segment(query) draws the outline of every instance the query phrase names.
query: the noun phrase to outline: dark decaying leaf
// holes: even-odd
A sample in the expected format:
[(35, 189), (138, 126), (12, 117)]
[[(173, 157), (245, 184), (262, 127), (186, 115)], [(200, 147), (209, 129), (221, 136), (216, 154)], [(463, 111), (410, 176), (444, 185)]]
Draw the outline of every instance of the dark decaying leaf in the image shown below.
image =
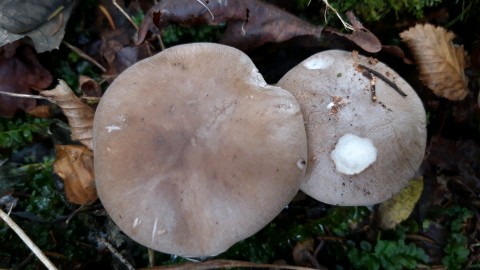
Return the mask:
[(115, 76), (122, 72), (131, 65), (149, 56), (148, 45), (144, 44), (137, 46), (134, 45), (130, 37), (124, 32), (118, 29), (110, 32), (102, 32), (102, 44), (100, 48), (100, 53), (103, 59), (106, 63), (107, 71), (104, 75), (111, 76)]
[(150, 9), (143, 22), (139, 32), (138, 43), (142, 42), (149, 31), (156, 32), (170, 23), (176, 23), (186, 26), (206, 24), (215, 25), (223, 23), (228, 23), (227, 28), (222, 38), (221, 43), (242, 49), (246, 49), (256, 47), (268, 42), (282, 42), (297, 36), (302, 36), (306, 35), (320, 37), (323, 27), (310, 24), (279, 8), (261, 1), (255, 0), (204, 1), (205, 7), (200, 2), (189, 0), (164, 0), (159, 3)]
[[(135, 46), (133, 38), (136, 32), (136, 29), (110, 0), (102, 0), (101, 3), (105, 13), (100, 13), (95, 22), (95, 26), (100, 29), (101, 43), (98, 53), (101, 59), (102, 64), (108, 69), (103, 75), (108, 78), (113, 78), (131, 65), (151, 55), (148, 44), (143, 44), (140, 46)], [(122, 1), (117, 2), (124, 10), (128, 10), (130, 14), (135, 14), (135, 12), (139, 12), (139, 8), (135, 2), (131, 2), (128, 8), (122, 5)]]
[[(5, 51), (8, 46), (0, 49), (0, 91), (5, 92), (23, 94), (30, 94), (32, 88), (37, 89), (43, 89), (49, 86), (52, 81), (52, 75), (40, 64), (31, 48), (26, 46), (17, 47), (14, 55), (9, 58), (7, 54), (12, 53)], [(4, 117), (11, 118), (18, 109), (25, 110), (30, 110), (35, 107), (36, 101), (32, 99), (12, 97), (4, 95), (0, 95), (0, 117)]]
[(30, 1), (4, 0), (0, 2), (0, 47), (26, 37), (30, 40), (38, 53), (57, 49), (63, 38), (65, 31), (65, 27), (71, 12), (75, 4), (75, 0), (42, 0)]
[[(268, 42), (283, 42), (298, 36), (311, 36), (319, 38), (324, 30), (322, 26), (313, 25), (277, 7), (257, 0), (204, 1), (178, 0), (164, 0), (150, 9), (143, 22), (139, 32), (137, 43), (142, 43), (149, 31), (156, 32), (170, 23), (175, 23), (186, 26), (199, 25), (203, 24), (216, 25), (227, 22), (227, 27), (220, 41), (222, 43), (244, 50), (260, 46)], [(350, 11), (347, 15), (353, 26), (354, 30), (353, 34), (344, 34), (329, 27), (329, 32), (347, 38), (365, 50), (373, 53), (381, 50), (381, 42), (361, 24), (359, 20)]]

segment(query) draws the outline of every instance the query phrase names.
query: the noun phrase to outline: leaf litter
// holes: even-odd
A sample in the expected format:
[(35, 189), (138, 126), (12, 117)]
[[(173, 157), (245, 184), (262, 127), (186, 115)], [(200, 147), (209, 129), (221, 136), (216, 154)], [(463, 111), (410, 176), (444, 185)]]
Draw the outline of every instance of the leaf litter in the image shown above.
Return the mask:
[[(219, 43), (221, 43), (245, 50), (257, 47), (270, 42), (283, 42), (298, 36), (312, 36), (320, 39), (325, 27), (311, 24), (295, 16), (288, 12), (273, 5), (257, 0), (206, 1), (206, 4), (192, 4), (192, 0), (164, 0), (152, 7), (148, 12), (143, 21), (138, 34), (137, 43), (139, 44), (145, 40), (149, 32), (157, 32), (169, 24), (174, 23), (184, 26), (203, 25), (201, 24), (217, 25), (226, 23), (227, 27)], [(328, 28), (329, 32), (342, 36), (352, 41), (368, 52), (378, 52), (381, 48), (381, 42), (358, 21), (351, 11), (347, 15), (352, 24), (353, 34), (344, 34), (332, 28)]]

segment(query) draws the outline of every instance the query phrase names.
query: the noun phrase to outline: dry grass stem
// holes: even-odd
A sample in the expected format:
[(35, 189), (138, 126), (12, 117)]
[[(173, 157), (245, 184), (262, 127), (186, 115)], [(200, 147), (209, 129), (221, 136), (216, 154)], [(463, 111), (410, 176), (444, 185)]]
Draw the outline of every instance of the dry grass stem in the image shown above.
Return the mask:
[(51, 101), (51, 99), (42, 96), (36, 95), (24, 94), (12, 93), (8, 92), (0, 91), (0, 95), (11, 96), (11, 97), (26, 98), (40, 99), (45, 100)]
[(17, 224), (1, 209), (0, 210), (0, 216), (3, 221), (15, 232), (28, 247), (37, 257), (45, 266), (47, 269), (52, 270), (56, 270), (57, 268), (33, 242)]
[(139, 28), (135, 23), (129, 14), (115, 1), (117, 0), (112, 0), (113, 5), (121, 12), (132, 25), (137, 31), (138, 33)]
[(70, 49), (76, 53), (81, 57), (98, 67), (102, 72), (106, 72), (108, 70), (104, 67), (94, 59), (88, 55), (78, 48), (65, 41), (61, 42), (68, 47)]

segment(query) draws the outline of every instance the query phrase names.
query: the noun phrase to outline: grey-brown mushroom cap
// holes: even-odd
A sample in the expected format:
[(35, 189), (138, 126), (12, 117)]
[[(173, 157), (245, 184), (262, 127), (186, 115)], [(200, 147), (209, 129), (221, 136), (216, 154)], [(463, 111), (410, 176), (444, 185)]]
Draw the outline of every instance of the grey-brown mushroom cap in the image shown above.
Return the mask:
[(300, 106), (289, 92), (280, 88), (267, 85), (249, 58), (239, 50), (223, 45), (203, 43), (174, 46), (127, 69), (108, 88), (97, 109), (94, 122), (94, 146), (96, 183), (99, 197), (114, 222), (130, 237), (141, 244), (162, 252), (190, 257), (216, 255), (228, 249), (231, 245), (252, 235), (269, 223), (294, 197), (304, 176), (307, 153), (306, 135)]
[[(292, 69), (278, 82), (278, 86), (288, 90), (296, 97), (304, 114), (309, 150), (308, 166), (305, 181), (301, 185), (301, 190), (319, 201), (336, 205), (370, 205), (385, 201), (401, 190), (418, 169), (423, 159), (426, 143), (426, 115), (421, 101), (411, 86), (394, 71), (383, 63), (369, 63), (369, 59), (363, 56), (353, 57), (351, 52), (330, 50), (313, 55)], [(376, 161), (360, 173), (349, 175), (338, 172), (330, 154), (340, 138), (346, 134), (352, 134), (362, 138), (369, 138), (377, 150)], [(355, 63), (364, 65), (382, 74), (407, 94), (406, 98), (398, 93), (381, 79), (374, 75), (377, 101), (372, 101), (371, 80), (362, 74), (361, 70), (355, 68)]]

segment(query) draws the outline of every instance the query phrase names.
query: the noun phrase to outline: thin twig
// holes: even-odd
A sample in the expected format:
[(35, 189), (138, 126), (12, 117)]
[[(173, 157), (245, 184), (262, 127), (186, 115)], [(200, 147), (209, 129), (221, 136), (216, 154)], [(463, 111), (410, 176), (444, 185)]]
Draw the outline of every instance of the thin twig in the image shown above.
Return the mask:
[(213, 14), (209, 8), (200, 0), (195, 0), (202, 5), (204, 7), (205, 7), (210, 14), (212, 18), (212, 20), (215, 20), (215, 18)]
[(17, 224), (1, 209), (0, 210), (0, 216), (5, 222), (21, 239), (30, 249), (45, 266), (50, 270), (54, 270), (58, 269), (56, 267), (33, 242)]
[(162, 39), (160, 34), (156, 34), (155, 36), (157, 39), (159, 43), (161, 50), (161, 51), (165, 50), (165, 46)]
[(63, 11), (65, 7), (62, 5), (60, 6), (56, 9), (48, 16), (47, 21), (50, 21), (51, 20)]
[(101, 237), (97, 237), (97, 240), (101, 242), (105, 245), (114, 256), (130, 270), (135, 270), (135, 269), (120, 253), (105, 239)]
[(108, 70), (104, 67), (94, 59), (88, 55), (78, 48), (65, 41), (61, 42), (68, 47), (70, 49), (76, 53), (81, 57), (90, 62), (99, 68), (102, 72), (106, 72)]
[[(233, 268), (270, 268), (292, 270), (313, 270), (314, 268), (303, 267), (287, 265), (273, 264), (264, 264), (249, 262), (230, 260), (212, 260), (208, 261), (195, 263), (187, 263), (179, 265), (161, 266), (153, 267), (147, 269), (152, 270), (203, 270)], [(144, 268), (145, 270), (148, 268)]]
[(376, 76), (393, 88), (396, 92), (398, 92), (401, 96), (405, 97), (408, 95), (400, 89), (396, 84), (391, 81), (386, 77), (382, 74), (375, 70), (363, 65), (359, 64), (357, 66), (368, 71)]
[(117, 0), (112, 0), (112, 2), (117, 9), (122, 13), (133, 26), (137, 31), (139, 30), (138, 26), (135, 23), (129, 14), (115, 1)]
[(105, 16), (109, 24), (112, 29), (112, 30), (116, 30), (116, 26), (114, 21), (111, 15), (108, 11), (103, 5), (99, 4), (99, 6), (98, 6), (103, 15)]
[(8, 92), (0, 91), (0, 95), (4, 95), (13, 97), (24, 98), (29, 98), (45, 100), (52, 101), (51, 99), (42, 96), (36, 95), (24, 94), (12, 93)]

